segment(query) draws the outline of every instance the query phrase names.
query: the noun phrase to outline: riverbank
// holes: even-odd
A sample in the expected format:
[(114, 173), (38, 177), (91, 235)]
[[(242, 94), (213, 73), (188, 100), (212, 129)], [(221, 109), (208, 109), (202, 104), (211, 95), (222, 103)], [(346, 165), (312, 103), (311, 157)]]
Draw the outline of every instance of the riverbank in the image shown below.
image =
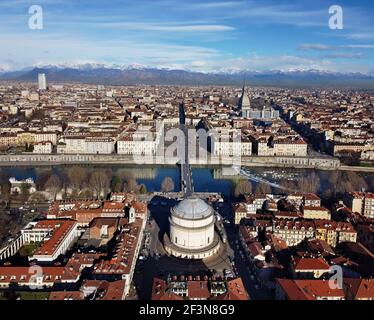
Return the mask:
[(341, 166), (340, 165), (339, 170), (345, 171), (349, 171), (360, 172), (374, 173), (374, 167), (364, 166)]
[[(0, 155), (0, 166), (42, 166), (79, 164), (102, 165), (170, 165), (174, 165), (179, 162), (179, 158), (175, 157), (169, 158), (154, 156), (156, 157), (119, 155), (115, 154), (107, 155), (73, 155), (61, 154), (55, 155), (43, 154), (39, 155), (33, 154), (23, 154), (21, 155)], [(268, 156), (264, 157), (257, 156), (243, 157), (238, 159), (227, 157), (226, 158), (209, 156), (205, 159), (190, 158), (189, 163), (193, 166), (209, 167), (216, 166), (228, 166), (232, 165), (250, 167), (266, 167), (289, 168), (309, 169), (330, 170), (334, 170), (339, 169), (340, 165), (339, 159), (328, 157), (272, 157)]]

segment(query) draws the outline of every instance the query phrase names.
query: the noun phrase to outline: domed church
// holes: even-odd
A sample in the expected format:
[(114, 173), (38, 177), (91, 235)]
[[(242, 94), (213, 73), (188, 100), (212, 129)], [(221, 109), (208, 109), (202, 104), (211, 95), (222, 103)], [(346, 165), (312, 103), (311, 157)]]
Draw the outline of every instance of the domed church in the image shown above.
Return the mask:
[(171, 209), (171, 214), (169, 219), (170, 225), (170, 236), (165, 235), (164, 242), (166, 251), (170, 254), (177, 257), (188, 259), (204, 259), (209, 257), (218, 252), (220, 245), (220, 241), (219, 236), (215, 230), (215, 217), (213, 208), (203, 200), (196, 197), (192, 196), (183, 200)]

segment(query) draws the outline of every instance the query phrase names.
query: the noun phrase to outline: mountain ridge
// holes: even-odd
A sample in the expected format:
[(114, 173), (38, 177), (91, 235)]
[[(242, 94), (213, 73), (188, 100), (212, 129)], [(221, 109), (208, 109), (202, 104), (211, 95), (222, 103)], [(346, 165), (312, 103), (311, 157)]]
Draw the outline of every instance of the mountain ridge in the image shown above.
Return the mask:
[(40, 65), (13, 71), (0, 70), (0, 80), (28, 81), (37, 81), (37, 73), (45, 73), (49, 82), (73, 82), (93, 84), (116, 85), (133, 85), (137, 84), (156, 85), (241, 85), (245, 79), (250, 85), (263, 86), (300, 87), (327, 87), (352, 87), (374, 89), (374, 76), (360, 73), (343, 73), (312, 69), (288, 70), (284, 71), (280, 70), (257, 71), (245, 70), (236, 71), (232, 70), (212, 72), (204, 72), (181, 69), (149, 67), (141, 65), (113, 65), (84, 63), (72, 65), (63, 64), (57, 65)]

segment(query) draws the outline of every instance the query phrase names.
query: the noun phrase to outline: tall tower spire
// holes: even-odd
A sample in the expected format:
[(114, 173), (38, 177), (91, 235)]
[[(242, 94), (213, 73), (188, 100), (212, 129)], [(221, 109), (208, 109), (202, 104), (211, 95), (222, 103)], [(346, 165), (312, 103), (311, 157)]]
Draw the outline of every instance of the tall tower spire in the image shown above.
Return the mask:
[(245, 90), (246, 86), (246, 81), (245, 78), (243, 82), (242, 95), (240, 99), (239, 106), (241, 111), (241, 115), (244, 117), (247, 117), (251, 106), (250, 103), (249, 97)]

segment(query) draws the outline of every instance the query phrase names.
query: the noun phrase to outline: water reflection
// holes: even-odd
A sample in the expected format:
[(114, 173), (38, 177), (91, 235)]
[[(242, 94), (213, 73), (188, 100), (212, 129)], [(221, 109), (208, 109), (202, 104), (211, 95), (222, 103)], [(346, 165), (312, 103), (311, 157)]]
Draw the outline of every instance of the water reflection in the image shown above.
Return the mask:
[[(175, 191), (180, 191), (180, 172), (178, 167), (160, 167), (156, 168), (148, 166), (137, 167), (133, 166), (86, 166), (81, 167), (86, 169), (89, 173), (98, 168), (110, 170), (114, 176), (122, 176), (128, 172), (136, 179), (139, 184), (144, 184), (149, 192), (161, 191), (161, 184), (165, 177), (170, 177), (174, 181)], [(226, 196), (230, 196), (237, 180), (245, 178), (237, 175), (231, 175), (226, 172), (222, 172), (222, 168), (192, 168), (192, 174), (195, 192), (218, 192)], [(306, 178), (315, 173), (320, 178), (320, 190), (324, 190), (329, 184), (334, 171), (327, 171), (308, 169), (274, 168), (251, 168), (247, 170), (253, 175), (264, 179), (268, 181), (278, 183), (285, 180), (296, 181), (302, 178)], [(47, 174), (52, 173), (60, 176), (70, 166), (55, 166), (53, 167), (0, 167), (0, 179), (4, 180), (12, 176), (21, 179), (31, 177), (36, 180), (42, 174)], [(362, 176), (369, 184), (373, 180), (374, 174), (363, 173)], [(254, 187), (257, 184), (253, 183)]]
[[(175, 191), (180, 191), (180, 172), (178, 166), (170, 167), (154, 168), (145, 166), (140, 168), (138, 167), (118, 167), (114, 166), (110, 167), (104, 166), (100, 166), (101, 169), (111, 169), (113, 176), (122, 176), (129, 172), (137, 181), (140, 184), (144, 184), (149, 192), (161, 191), (161, 182), (167, 177), (172, 178), (175, 186)], [(234, 178), (230, 177), (219, 179), (215, 179), (214, 174), (215, 170), (207, 168), (194, 168), (192, 172), (196, 192), (219, 192), (226, 196), (230, 195), (233, 183), (231, 182)], [(24, 179), (30, 177), (36, 180), (41, 174), (48, 173), (56, 174), (60, 176), (67, 166), (60, 166), (56, 167), (6, 167), (0, 168), (0, 172), (4, 178), (12, 176), (16, 177), (18, 179)], [(88, 167), (83, 166), (89, 173), (99, 167)]]

